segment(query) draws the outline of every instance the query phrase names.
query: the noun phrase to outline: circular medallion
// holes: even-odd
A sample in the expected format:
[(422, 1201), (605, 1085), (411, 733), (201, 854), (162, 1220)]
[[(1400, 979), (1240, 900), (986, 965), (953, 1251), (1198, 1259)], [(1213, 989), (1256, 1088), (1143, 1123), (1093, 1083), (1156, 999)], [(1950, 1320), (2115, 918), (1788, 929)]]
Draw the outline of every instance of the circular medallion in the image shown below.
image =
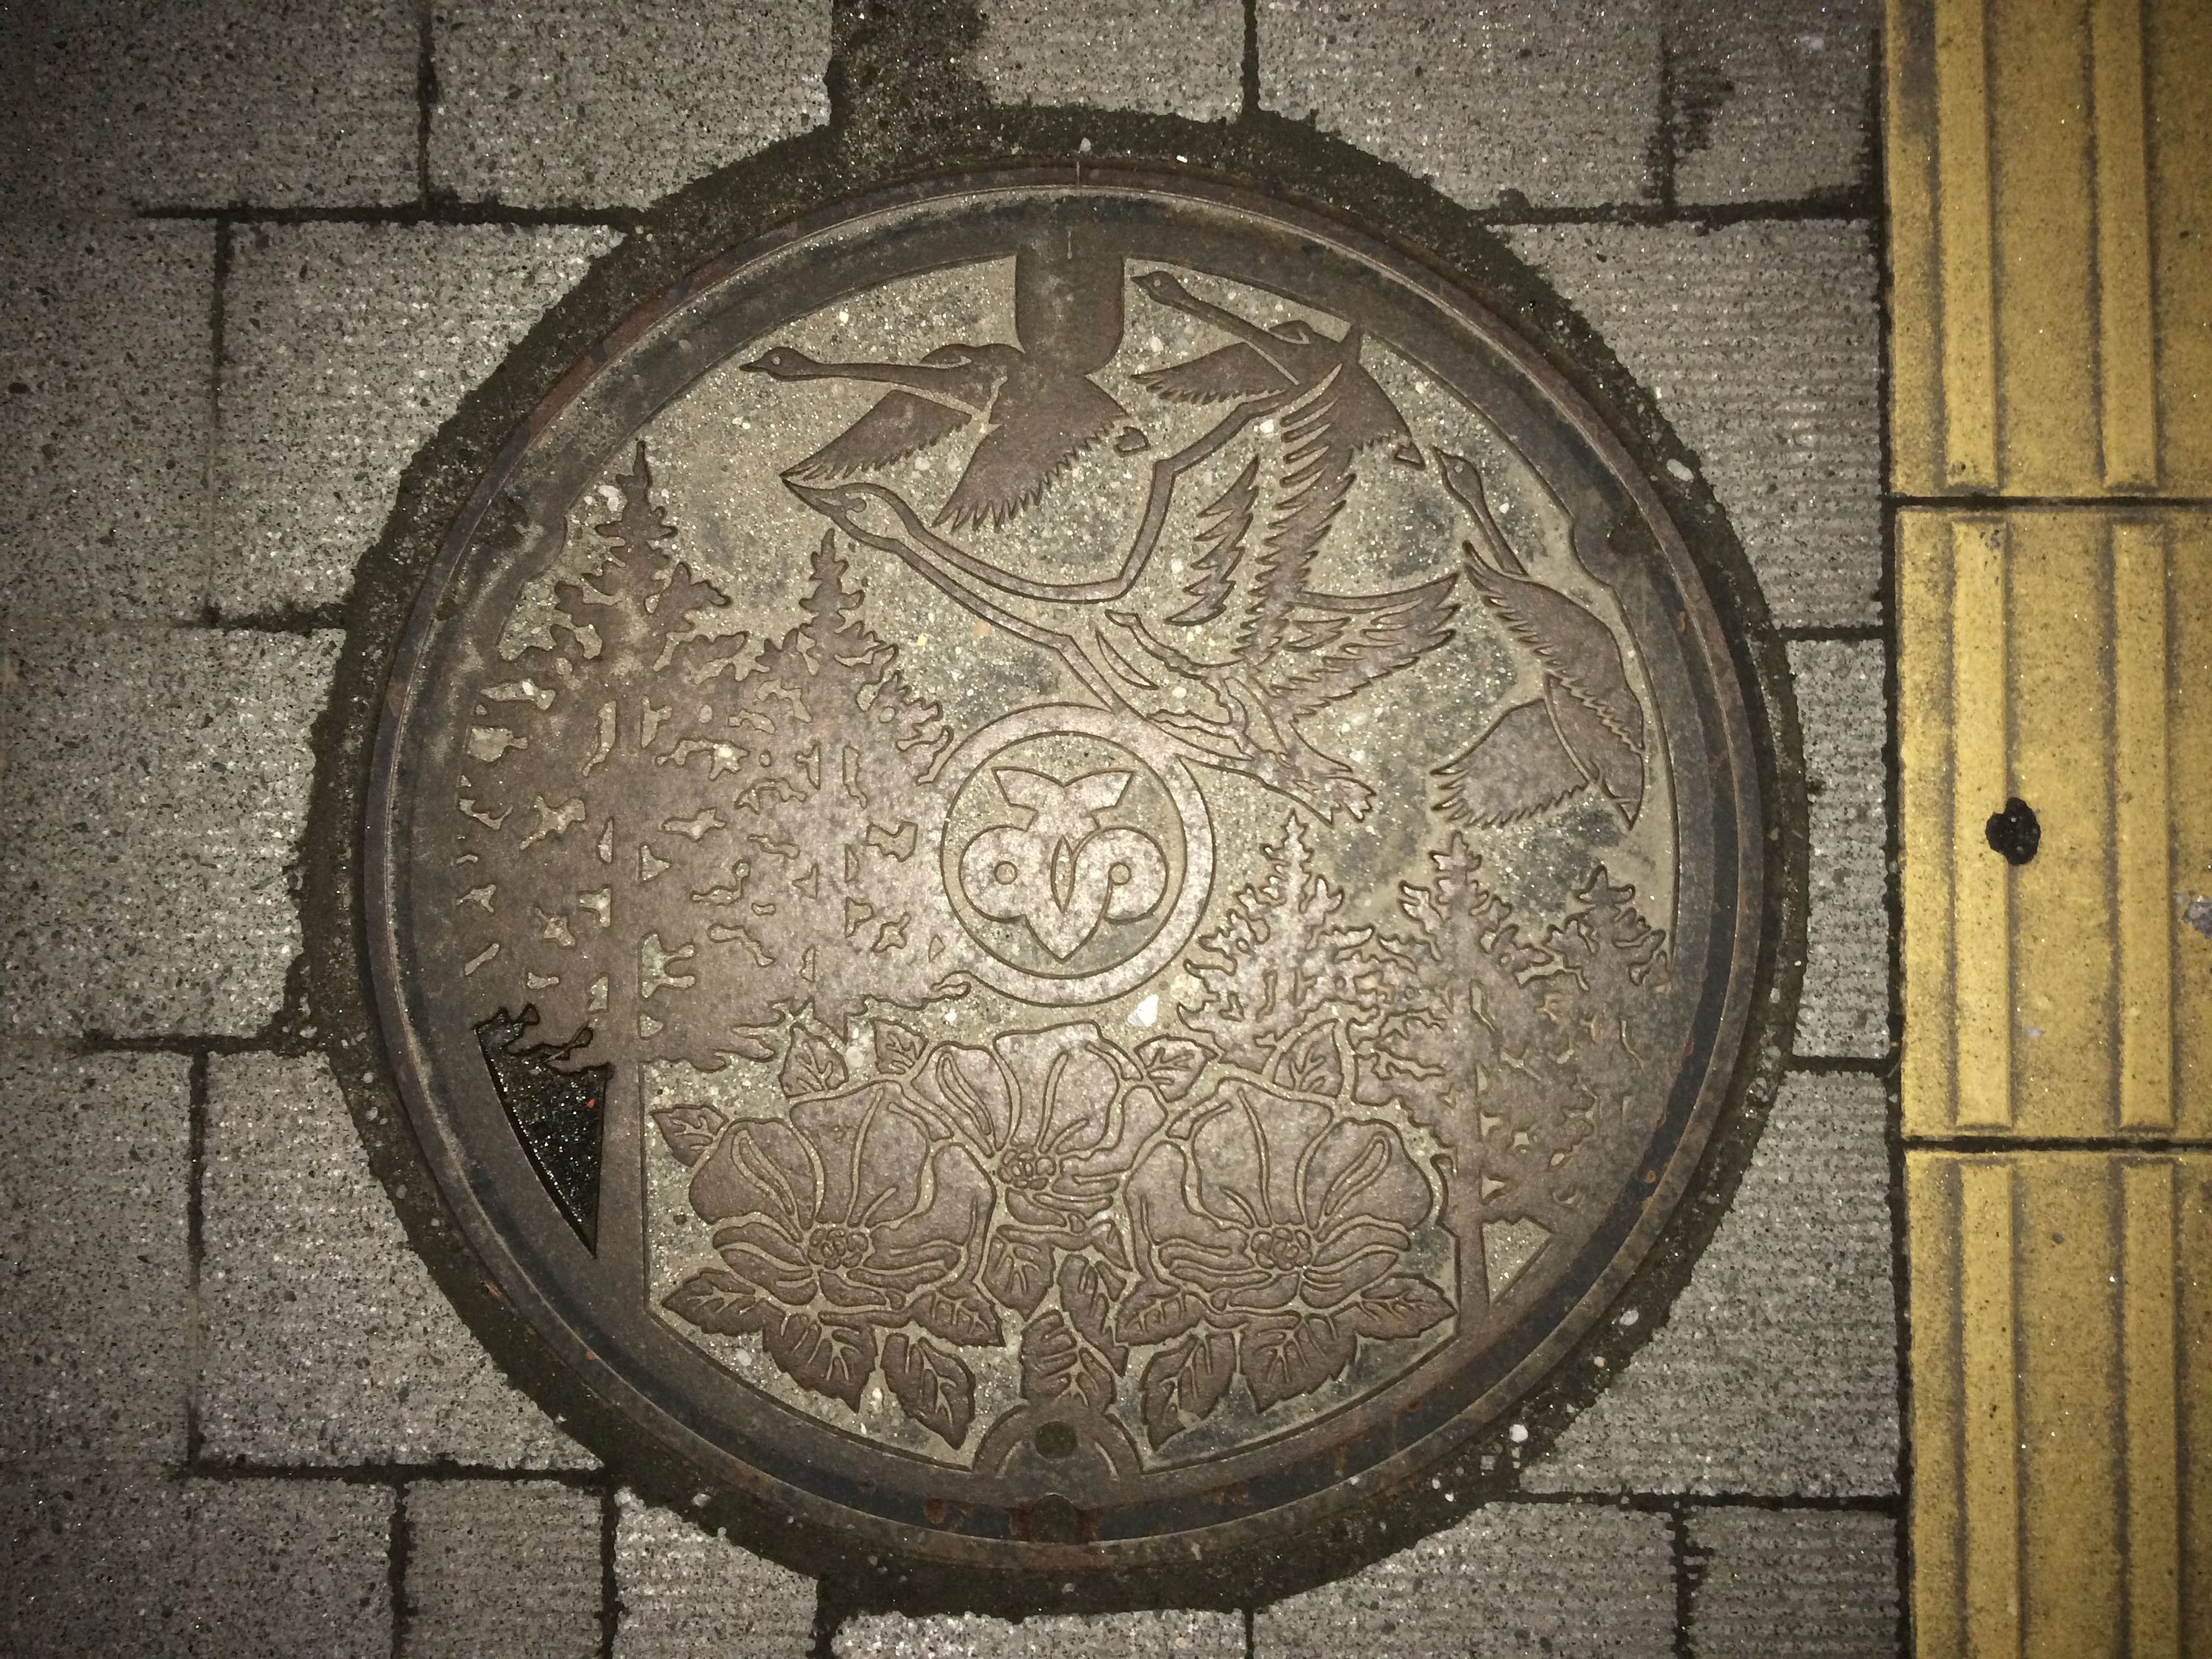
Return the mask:
[(1518, 1402), (1599, 1316), (1656, 1240), (1741, 1066), (1760, 946), (1767, 825), (1749, 733), (1765, 729), (1692, 551), (1626, 449), (1535, 352), (1472, 295), (1347, 232), (1238, 195), (1124, 177), (1001, 177), (860, 206), (722, 258), (634, 316), (560, 383), (485, 471), (423, 583), (383, 702), (363, 840), (369, 966), (383, 1041), (434, 1175), (491, 1282), (623, 1429), (700, 1480), (939, 1560), (1051, 1567), (1155, 1564), (1297, 1528), (1411, 1474)]
[(1106, 1000), (1152, 980), (1189, 941), (1210, 897), (1213, 838), (1203, 792), (1177, 749), (1145, 720), (1089, 705), (1049, 705), (1024, 709), (985, 728), (963, 746), (946, 769), (952, 794), (942, 837), (947, 896), (969, 939), (975, 974), (991, 987), (1034, 1006), (1078, 1006)]

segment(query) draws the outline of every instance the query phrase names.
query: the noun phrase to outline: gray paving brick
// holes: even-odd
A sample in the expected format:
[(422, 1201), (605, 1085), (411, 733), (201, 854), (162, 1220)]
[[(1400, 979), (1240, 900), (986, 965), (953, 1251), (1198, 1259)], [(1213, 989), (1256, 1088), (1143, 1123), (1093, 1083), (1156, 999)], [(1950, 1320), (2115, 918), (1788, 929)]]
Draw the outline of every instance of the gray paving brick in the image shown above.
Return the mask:
[(410, 1249), (386, 1196), (370, 1171), (350, 1118), (323, 1060), (252, 1055), (216, 1057), (210, 1067), (204, 1212), (201, 1424), (207, 1455), (261, 1463), (451, 1461), (510, 1467), (587, 1465), (589, 1458), (501, 1377)]
[(433, 113), (429, 159), (434, 188), (532, 206), (641, 204), (828, 118), (829, 0), (729, 7), (622, 5), (608, 0), (542, 0), (525, 9), (487, 0), (445, 0), (434, 9), (434, 52), (440, 100)]
[(371, 204), (416, 198), (417, 36), (412, 0), (359, 0), (337, 7), (312, 0), (171, 0), (171, 3), (11, 7), (0, 38), (0, 82), (10, 93), (0, 104), (0, 201), (9, 213), (57, 209), (74, 216), (105, 206)]
[(189, 1171), (189, 1062), (181, 1056), (108, 1054), (64, 1058), (0, 1057), (0, 1459), (54, 1455), (182, 1461), (189, 1322), (186, 1193)]
[(226, 349), (216, 465), (220, 504), (211, 594), (226, 615), (335, 602), (347, 592), (356, 561), (380, 533), (404, 464), (597, 256), (614, 243), (613, 233), (592, 228), (322, 224), (256, 228), (239, 234), (226, 302)]
[(1349, 1654), (1389, 1654), (1395, 1659), (1437, 1659), (1474, 1653), (1497, 1659), (1571, 1654), (1580, 1658), (1660, 1659), (1672, 1652), (1674, 1598), (1671, 1552), (1664, 1516), (1597, 1505), (1499, 1504), (1336, 1583), (1259, 1609), (1254, 1624), (1254, 1659), (1341, 1659)]
[(996, 0), (984, 7), (984, 30), (973, 64), (992, 97), (1001, 101), (1132, 109), (1205, 120), (1231, 118), (1241, 109), (1244, 22), (1242, 0), (1100, 0), (1076, 8), (1045, 0)]
[(185, 1654), (191, 1531), (186, 1495), (178, 1483), (153, 1474), (112, 1470), (32, 1476), (13, 1472), (0, 1482), (0, 1651), (25, 1656), (126, 1655), (149, 1659)]
[(198, 614), (206, 577), (204, 539), (210, 402), (214, 228), (204, 224), (91, 222), (75, 228), (0, 219), (0, 489), (11, 506), (0, 540), (0, 623), (9, 617), (189, 619)]
[(1899, 1653), (1896, 1521), (1873, 1514), (1725, 1509), (1692, 1512), (1686, 1538), (1698, 1577), (1689, 1621), (1692, 1650), (1701, 1659), (1875, 1659)]
[(1651, 389), (1678, 435), (1696, 454), (1758, 574), (1776, 621), (1785, 625), (1850, 625), (1878, 622), (1881, 569), (1878, 276), (1867, 228), (1851, 222), (1746, 223), (1709, 231), (1692, 227), (1553, 226), (1511, 232), (1511, 240), (1608, 341), (1627, 370)]
[(395, 1497), (390, 1488), (324, 1480), (252, 1480), (192, 1483), (192, 1578), (189, 1598), (193, 1652), (224, 1659), (388, 1659), (392, 1644), (389, 1580), (389, 1534)]
[(1386, 0), (1356, 6), (1300, 0), (1261, 0), (1257, 17), (1261, 103), (1268, 109), (1304, 120), (1431, 181), (1444, 194), (1472, 208), (1491, 208), (1509, 191), (1540, 206), (1637, 203), (1656, 193), (1650, 156), (1660, 119), (1660, 0), (1528, 0), (1523, 3), (1458, 4), (1450, 0)]
[(1075, 1616), (1046, 1616), (1014, 1622), (974, 1615), (913, 1618), (883, 1614), (854, 1620), (837, 1631), (832, 1650), (841, 1659), (1154, 1659), (1155, 1656), (1193, 1656), (1193, 1659), (1243, 1659), (1245, 1647), (1242, 1617), (1235, 1613), (1180, 1610)]
[(621, 1496), (617, 1543), (617, 1581), (622, 1611), (613, 1648), (617, 1659), (689, 1659), (700, 1653), (740, 1653), (760, 1659), (799, 1659), (811, 1651), (817, 1595), (814, 1582), (704, 1532), (687, 1520), (625, 1493)]
[(408, 1532), (404, 1653), (407, 1659), (478, 1659), (479, 1656), (529, 1655), (532, 1659), (595, 1659), (600, 1650), (602, 1505), (599, 1493), (544, 1482), (455, 1480), (413, 1483), (405, 1491), (404, 1510)]
[(1810, 847), (1808, 957), (1795, 1045), (1801, 1054), (1879, 1057), (1889, 1049), (1889, 944), (1887, 900), (1886, 651), (1881, 642), (1800, 641), (1788, 647), (1804, 741), (1808, 779)]
[(1674, 139), (1677, 199), (1684, 204), (1790, 201), (1863, 185), (1878, 136), (1872, 129), (1870, 96), (1877, 64), (1879, 7), (1874, 0), (1771, 0), (1754, 7), (1728, 0), (1672, 0), (1668, 24), (1674, 92)]
[(301, 935), (285, 872), (302, 826), (312, 770), (308, 727), (325, 697), (338, 636), (222, 633), (194, 629), (17, 635), (0, 661), (0, 744), (9, 787), (0, 793), (0, 1033), (252, 1033), (276, 1011)]
[(1659, 1330), (1625, 1368), (1617, 1383), (1569, 1427), (1552, 1452), (1522, 1475), (1529, 1490), (1601, 1492), (1619, 1490), (1791, 1495), (1881, 1494), (1895, 1491), (1899, 1437), (1894, 1311), (1885, 1127), (1888, 1108), (1881, 1081), (1869, 1076), (1796, 1073), (1788, 1079), (1728, 1214)]

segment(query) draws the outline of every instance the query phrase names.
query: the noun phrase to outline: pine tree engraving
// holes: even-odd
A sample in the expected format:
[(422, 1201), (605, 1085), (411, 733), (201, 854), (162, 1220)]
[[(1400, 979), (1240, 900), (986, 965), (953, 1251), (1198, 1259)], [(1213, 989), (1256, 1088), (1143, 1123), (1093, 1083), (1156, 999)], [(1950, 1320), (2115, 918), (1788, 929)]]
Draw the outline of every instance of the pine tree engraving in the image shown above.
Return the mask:
[(738, 685), (726, 737), (679, 738), (662, 756), (704, 782), (728, 818), (711, 880), (692, 891), (706, 945), (731, 964), (725, 996), (739, 1024), (761, 1026), (805, 1004), (821, 1023), (842, 1031), (872, 1000), (910, 1008), (964, 988), (950, 976), (945, 934), (953, 925), (927, 836), (937, 808), (923, 779), (951, 740), (933, 705), (913, 695), (896, 668), (896, 651), (867, 629), (831, 533), (815, 550), (802, 623), (764, 650), (756, 668)]
[(1632, 908), (1633, 893), (1595, 870), (1568, 914), (1538, 939), (1526, 938), (1510, 903), (1479, 879), (1480, 861), (1457, 834), (1432, 859), (1437, 872), (1429, 885), (1406, 884), (1401, 906), (1413, 930), (1381, 939), (1388, 1004), (1363, 1070), (1363, 1085), (1375, 1098), (1395, 1093), (1412, 1115), (1455, 1151), (1455, 1181), (1474, 1183), (1476, 1210), (1485, 1222), (1530, 1220), (1554, 1233), (1571, 1228), (1600, 1172), (1642, 1135), (1620, 1133), (1624, 1115), (1647, 1101), (1645, 1031), (1656, 1027), (1664, 940)]
[(777, 1029), (799, 1015), (842, 1029), (871, 1002), (911, 1007), (963, 988), (950, 972), (945, 932), (952, 925), (927, 833), (938, 812), (926, 776), (951, 739), (933, 706), (907, 689), (893, 648), (870, 631), (830, 536), (813, 553), (800, 623), (740, 670), (742, 635), (717, 635), (709, 618), (729, 602), (684, 562), (678, 529), (656, 498), (643, 442), (613, 483), (619, 507), (594, 529), (593, 566), (556, 584), (549, 628), (480, 687), (456, 806), (461, 820), (447, 908), (468, 973), (499, 1006), (536, 1009), (544, 1030), (559, 1040), (589, 1027), (596, 1059), (683, 1060), (706, 1069), (777, 1053)]
[(1434, 879), (1401, 890), (1407, 931), (1348, 927), (1338, 921), (1345, 896), (1319, 868), (1305, 830), (1294, 817), (1261, 854), (1266, 875), (1233, 897), (1226, 919), (1185, 964), (1205, 995), (1180, 1012), (1183, 1025), (1211, 1054), (1292, 1090), (1378, 1104), (1395, 1101), (1451, 1151), (1467, 1214), (1486, 1222), (1533, 1221), (1550, 1232), (1570, 1230), (1593, 1187), (1642, 1133), (1621, 1133), (1625, 1116), (1648, 1104), (1644, 1075), (1663, 986), (1664, 939), (1633, 908), (1633, 892), (1595, 869), (1562, 920), (1531, 938), (1507, 901), (1479, 879), (1480, 861), (1460, 835), (1432, 855)]
[[(1335, 921), (1346, 897), (1316, 867), (1309, 832), (1294, 814), (1285, 821), (1280, 840), (1261, 849), (1266, 872), (1258, 888), (1246, 887), (1235, 896), (1221, 927), (1200, 939), (1188, 971), (1205, 990), (1200, 1004), (1181, 1010), (1183, 1024), (1220, 1057), (1264, 1076), (1279, 1076), (1285, 1067), (1306, 1073), (1329, 1065), (1328, 1034), (1317, 1022), (1334, 1018), (1365, 1019), (1378, 994), (1372, 928), (1346, 927)], [(1310, 1075), (1297, 1080), (1310, 1088), (1323, 1079)], [(1334, 1081), (1317, 1091), (1335, 1093)]]
[(744, 1045), (705, 994), (690, 891), (711, 877), (709, 836), (725, 818), (702, 789), (695, 802), (671, 805), (665, 756), (678, 742), (720, 740), (716, 701), (729, 702), (737, 636), (714, 637), (702, 617), (727, 605), (726, 596), (699, 578), (676, 548), (677, 531), (653, 497), (650, 462), (641, 440), (630, 470), (616, 477), (619, 510), (593, 527), (597, 557), (591, 569), (558, 582), (550, 630), (480, 686), (456, 806), (463, 822), (454, 866), (456, 921), (504, 936), (480, 946), (465, 944), (470, 971), (507, 1006), (534, 1006), (547, 1032), (557, 1038), (590, 1026), (601, 1059), (644, 1052), (714, 1066)]

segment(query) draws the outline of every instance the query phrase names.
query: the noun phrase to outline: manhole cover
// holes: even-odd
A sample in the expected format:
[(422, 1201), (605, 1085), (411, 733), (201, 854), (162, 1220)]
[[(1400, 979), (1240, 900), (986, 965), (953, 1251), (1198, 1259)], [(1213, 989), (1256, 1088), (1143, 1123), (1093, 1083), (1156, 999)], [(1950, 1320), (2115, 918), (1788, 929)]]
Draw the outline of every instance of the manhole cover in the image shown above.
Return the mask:
[(514, 435), (455, 526), (420, 599), (386, 699), (368, 825), (368, 925), (384, 1034), (433, 1169), (495, 1284), (639, 1436), (728, 1486), (945, 1559), (1129, 1564), (1286, 1528), (1392, 1480), (1510, 1406), (1604, 1309), (1685, 1186), (1743, 1041), (1765, 837), (1744, 695), (1697, 567), (1625, 451), (1499, 320), (1430, 276), (1341, 232), (1237, 197), (1155, 185), (1012, 179), (877, 204), (722, 260), (632, 319)]

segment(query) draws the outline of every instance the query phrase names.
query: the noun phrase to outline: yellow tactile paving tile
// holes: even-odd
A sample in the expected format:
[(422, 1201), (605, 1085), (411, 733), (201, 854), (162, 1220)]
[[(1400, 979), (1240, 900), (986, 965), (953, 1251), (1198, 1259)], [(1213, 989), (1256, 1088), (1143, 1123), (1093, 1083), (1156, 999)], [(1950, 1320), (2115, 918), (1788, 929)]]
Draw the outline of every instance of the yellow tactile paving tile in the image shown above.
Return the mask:
[[(1907, 1135), (2212, 1136), (2212, 940), (2186, 921), (2191, 903), (2212, 888), (2212, 512), (2131, 508), (1904, 513), (1899, 523), (1899, 645), (1905, 1012), (1903, 1103)], [(1985, 822), (2016, 796), (2039, 815), (2042, 843), (2032, 861), (2014, 867), (1988, 846)]]
[(2081, 1659), (2212, 1653), (2212, 1154), (1909, 1152), (1905, 1167), (1911, 1301), (1913, 1620), (1919, 1659)]
[(2212, 6), (2201, 0), (1890, 0), (1887, 155), (1893, 277), (1892, 434), (1895, 488), (1904, 495), (2212, 495)]

